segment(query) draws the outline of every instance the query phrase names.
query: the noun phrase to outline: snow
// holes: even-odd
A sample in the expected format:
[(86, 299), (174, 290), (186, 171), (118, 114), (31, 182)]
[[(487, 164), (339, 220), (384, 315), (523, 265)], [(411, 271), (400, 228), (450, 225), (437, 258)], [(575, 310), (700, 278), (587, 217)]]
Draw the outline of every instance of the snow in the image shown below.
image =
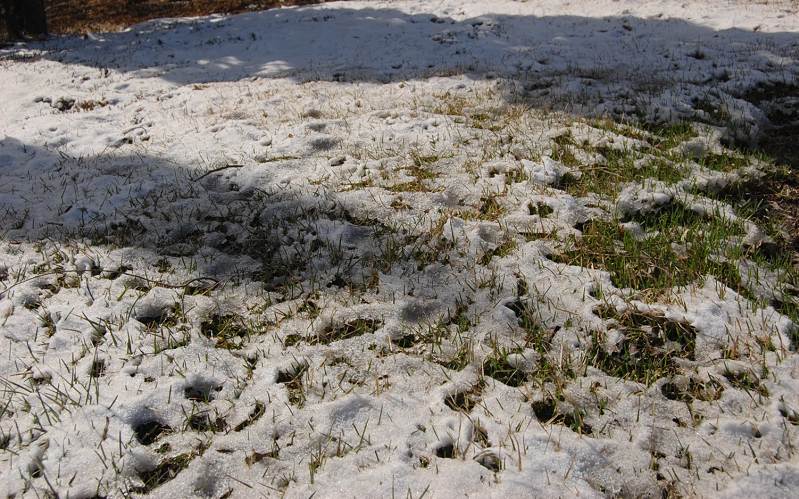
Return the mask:
[[(705, 120), (713, 110), (724, 110), (729, 127), (703, 126), (703, 135), (677, 147), (698, 158), (732, 138), (749, 142), (771, 126), (765, 112), (745, 96), (765, 83), (795, 84), (799, 75), (799, 16), (794, 3), (737, 1), (405, 1), (341, 2), (236, 15), (150, 21), (119, 33), (98, 33), (0, 49), (0, 446), (0, 494), (17, 497), (121, 497), (140, 490), (147, 473), (174, 456), (188, 455), (186, 466), (148, 492), (156, 497), (515, 496), (650, 496), (672, 487), (685, 496), (789, 496), (797, 481), (796, 435), (799, 358), (789, 347), (797, 326), (772, 307), (758, 307), (713, 278), (676, 290), (673, 299), (653, 304), (614, 286), (607, 271), (557, 263), (548, 257), (586, 222), (613, 213), (638, 214), (676, 201), (697, 212), (738, 220), (728, 205), (703, 196), (762, 174), (759, 168), (722, 173), (692, 164), (690, 182), (626, 184), (612, 203), (593, 194), (576, 198), (558, 187), (578, 170), (553, 159), (550, 142), (567, 130), (594, 144), (625, 150), (643, 142), (585, 124), (592, 117)], [(672, 383), (684, 390), (694, 382), (724, 388), (719, 398), (686, 402), (664, 396), (664, 379), (648, 385), (610, 376), (584, 362), (592, 331), (601, 331), (610, 350), (625, 334), (595, 309), (607, 305), (658, 314), (697, 330), (695, 358), (684, 360)], [(512, 387), (481, 372), (499, 348), (519, 371), (533, 372), (546, 362), (577, 371), (573, 379)], [(546, 358), (521, 340), (515, 302), (525, 302), (552, 337)], [(591, 432), (537, 416), (533, 404), (552, 397), (590, 423)], [(227, 349), (203, 332), (215, 318), (227, 318), (248, 331)], [(752, 287), (756, 296), (786, 297), (778, 275), (766, 273)], [(764, 373), (761, 393), (734, 386), (735, 373)], [(142, 443), (137, 428), (155, 422), (169, 428), (150, 443)], [(768, 242), (758, 225), (743, 220), (749, 245)], [(477, 402), (467, 410), (454, 409), (447, 401), (470, 392)], [(490, 129), (503, 119), (513, 123), (513, 135)], [(627, 223), (624, 230), (646, 238), (641, 225)], [(530, 206), (548, 206), (552, 214), (532, 213)], [(724, 358), (733, 349), (743, 352), (740, 361)], [(466, 349), (465, 366), (452, 369)], [(737, 264), (756, 273), (753, 261)]]

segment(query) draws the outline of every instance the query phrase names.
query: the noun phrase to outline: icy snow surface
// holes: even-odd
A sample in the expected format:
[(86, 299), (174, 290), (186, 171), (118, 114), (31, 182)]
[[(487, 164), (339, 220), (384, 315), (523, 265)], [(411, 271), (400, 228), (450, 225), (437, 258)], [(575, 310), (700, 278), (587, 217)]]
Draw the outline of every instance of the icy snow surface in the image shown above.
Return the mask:
[[(795, 325), (770, 307), (760, 308), (713, 278), (677, 290), (671, 300), (648, 303), (614, 286), (608, 272), (558, 263), (547, 257), (588, 221), (678, 202), (697, 212), (735, 219), (728, 206), (702, 196), (759, 171), (724, 174), (695, 166), (691, 183), (626, 185), (615, 199), (572, 195), (559, 188), (565, 178), (579, 178), (580, 170), (552, 158), (551, 142), (567, 130), (589, 143), (638, 148), (640, 141), (586, 124), (593, 117), (713, 121), (722, 110), (729, 126), (707, 129), (707, 140), (681, 145), (698, 154), (729, 139), (747, 142), (770, 126), (764, 111), (745, 98), (747, 91), (770, 84), (795, 84), (799, 73), (799, 15), (789, 2), (683, 1), (444, 1), (346, 2), (237, 15), (151, 21), (118, 33), (63, 38), (0, 49), (0, 495), (17, 497), (121, 497), (131, 493), (167, 497), (385, 497), (660, 496), (664, 491), (687, 495), (789, 497), (798, 486), (799, 357), (789, 348)], [(598, 330), (610, 352), (625, 340), (624, 330), (601, 307), (670, 321), (696, 333), (691, 358), (679, 358), (679, 374), (647, 384), (606, 375), (587, 357)], [(534, 348), (519, 314), (532, 313), (547, 341)], [(516, 377), (489, 376), (499, 352)], [(746, 221), (747, 245), (766, 240), (756, 225)], [(545, 365), (573, 375), (555, 380), (537, 374)], [(630, 222), (624, 229), (646, 238), (642, 227)], [(754, 294), (788, 292), (767, 286)]]

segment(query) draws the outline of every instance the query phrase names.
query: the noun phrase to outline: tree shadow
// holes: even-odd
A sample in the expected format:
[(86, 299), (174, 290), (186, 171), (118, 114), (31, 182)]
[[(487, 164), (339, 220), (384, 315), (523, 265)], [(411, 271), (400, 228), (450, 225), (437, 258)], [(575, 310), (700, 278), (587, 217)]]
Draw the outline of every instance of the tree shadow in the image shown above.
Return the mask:
[(793, 32), (767, 32), (735, 28), (718, 30), (688, 21), (663, 17), (610, 16), (598, 18), (568, 15), (548, 16), (493, 14), (463, 19), (455, 11), (450, 18), (386, 8), (355, 8), (325, 5), (196, 19), (158, 20), (138, 25), (125, 32), (97, 34), (87, 38), (62, 38), (31, 46), (42, 50), (44, 57), (65, 63), (117, 71), (136, 77), (149, 77), (180, 85), (259, 78), (289, 78), (299, 81), (373, 82), (382, 83), (458, 75), (474, 79), (500, 79), (509, 101), (577, 114), (659, 123), (687, 118), (725, 127), (731, 143), (753, 145), (768, 134), (786, 135), (788, 143), (796, 136), (797, 104), (789, 102), (789, 124), (770, 122), (775, 116), (768, 106), (776, 101), (762, 96), (777, 94), (782, 98), (796, 93), (799, 70), (799, 37)]
[[(159, 157), (136, 154), (99, 154), (93, 157), (77, 158), (8, 137), (0, 141), (0, 170), (9, 184), (0, 194), (2, 238), (12, 246), (22, 243), (70, 245), (95, 249), (91, 264), (93, 272), (115, 271), (134, 261), (158, 274), (168, 275), (178, 261), (190, 275), (221, 281), (251, 280), (261, 282), (266, 290), (289, 289), (313, 276), (318, 285), (363, 288), (372, 276), (384, 226), (373, 220), (361, 220), (333, 193), (288, 188), (273, 183), (268, 171), (259, 172), (259, 178), (245, 187), (237, 184), (229, 174), (242, 165), (218, 168), (205, 174)], [(64, 270), (65, 266), (39, 268), (39, 273)], [(35, 179), (28, 185), (12, 185), (22, 178)], [(13, 279), (7, 273), (2, 279)]]
[[(717, 30), (675, 18), (540, 16), (496, 14), (461, 19), (383, 8), (328, 6), (272, 10), (225, 17), (151, 21), (119, 33), (106, 33), (83, 38), (63, 37), (22, 47), (40, 50), (43, 57), (67, 64), (116, 71), (122, 79), (150, 79), (159, 85), (176, 86), (257, 78), (288, 78), (299, 82), (384, 83), (461, 75), (474, 80), (497, 80), (506, 102), (566, 112), (581, 116), (607, 116), (656, 123), (688, 118), (724, 127), (731, 142), (753, 146), (761, 137), (761, 147), (779, 159), (796, 164), (787, 144), (795, 142), (799, 109), (794, 95), (799, 67), (799, 37), (794, 33), (771, 33), (741, 29)], [(77, 171), (72, 178), (74, 196), (63, 194), (56, 207), (46, 213), (29, 213), (20, 200), (6, 202), (2, 219), (10, 237), (47, 238), (60, 231), (119, 246), (136, 245), (174, 256), (192, 254), (201, 246), (248, 256), (262, 262), (280, 247), (259, 226), (272, 208), (303, 213), (321, 209), (336, 223), (351, 223), (336, 199), (309, 199), (306, 194), (278, 189), (268, 177), (260, 178), (261, 186), (239, 190), (220, 173), (197, 181), (187, 169), (157, 157), (109, 155), (70, 160), (51, 151), (5, 139), (3, 150), (18, 149), (31, 167), (60, 163)], [(147, 225), (159, 203), (174, 186), (161, 179), (182, 177), (185, 200), (175, 217)], [(135, 186), (137, 201), (128, 206), (131, 195), (110, 196), (119, 173), (131, 168), (146, 169), (152, 177), (152, 184)], [(79, 203), (101, 194), (106, 197), (91, 207)], [(79, 170), (88, 162), (95, 167), (93, 174)], [(20, 46), (5, 52), (13, 57)], [(57, 168), (52, 175), (65, 175)]]

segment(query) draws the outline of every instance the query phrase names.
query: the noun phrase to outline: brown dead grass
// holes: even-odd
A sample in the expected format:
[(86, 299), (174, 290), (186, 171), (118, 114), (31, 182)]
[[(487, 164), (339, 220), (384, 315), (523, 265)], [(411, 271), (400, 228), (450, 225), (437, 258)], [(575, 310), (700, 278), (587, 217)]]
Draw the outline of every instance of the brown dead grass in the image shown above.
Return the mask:
[(236, 13), (267, 9), (284, 6), (322, 3), (325, 0), (143, 0), (131, 1), (109, 0), (54, 0), (47, 3), (48, 29), (53, 34), (69, 34), (104, 31), (115, 31), (146, 20), (163, 17), (201, 16), (216, 13)]

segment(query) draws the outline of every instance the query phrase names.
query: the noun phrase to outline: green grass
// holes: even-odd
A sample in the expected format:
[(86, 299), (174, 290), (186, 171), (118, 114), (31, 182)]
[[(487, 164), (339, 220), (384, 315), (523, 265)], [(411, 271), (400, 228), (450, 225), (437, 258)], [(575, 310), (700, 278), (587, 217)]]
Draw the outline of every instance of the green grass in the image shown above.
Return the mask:
[(569, 249), (550, 257), (556, 262), (606, 270), (611, 274), (611, 280), (616, 287), (640, 290), (663, 290), (696, 282), (708, 275), (712, 275), (734, 289), (741, 289), (740, 276), (734, 264), (718, 257), (736, 256), (740, 248), (729, 243), (731, 237), (742, 234), (742, 225), (720, 217), (702, 217), (676, 203), (654, 214), (633, 217), (651, 234), (642, 240), (621, 229), (618, 220), (595, 220), (584, 224), (581, 239), (572, 238)]
[(246, 339), (255, 332), (245, 323), (241, 317), (232, 315), (213, 315), (210, 320), (206, 321), (201, 324), (201, 333), (208, 338), (215, 340), (217, 348), (221, 348), (231, 350), (236, 350), (242, 348)]
[(609, 307), (602, 306), (596, 312), (603, 318), (612, 319), (625, 337), (614, 351), (608, 351), (604, 343), (604, 335), (599, 332), (593, 332), (592, 345), (587, 354), (587, 358), (592, 365), (609, 375), (642, 383), (648, 385), (663, 377), (672, 376), (678, 372), (679, 368), (674, 359), (678, 357), (693, 360), (697, 331), (688, 324), (671, 320), (657, 314), (646, 314), (635, 311), (620, 313)]
[(510, 255), (516, 250), (518, 245), (515, 240), (509, 238), (504, 240), (501, 244), (494, 249), (482, 255), (479, 261), (480, 265), (488, 265), (494, 257), (504, 257)]
[(656, 148), (660, 150), (668, 150), (692, 138), (696, 137), (697, 134), (693, 126), (690, 122), (682, 121), (668, 124), (650, 125), (646, 125), (642, 128), (651, 134), (647, 140)]
[(531, 215), (537, 215), (543, 218), (548, 216), (554, 212), (553, 208), (543, 203), (539, 202), (534, 204), (529, 202), (528, 207), (528, 213)]
[(591, 125), (595, 128), (608, 131), (617, 135), (649, 143), (656, 149), (663, 151), (670, 149), (696, 136), (696, 131), (691, 123), (686, 121), (682, 121), (673, 123), (657, 124), (639, 124), (635, 125), (619, 123), (606, 119), (591, 121)]
[(699, 165), (709, 169), (725, 172), (729, 172), (738, 170), (751, 164), (751, 160), (745, 156), (730, 152), (725, 152), (721, 153), (706, 153), (696, 161)]
[(714, 401), (720, 398), (724, 388), (720, 382), (711, 376), (708, 381), (699, 381), (693, 378), (688, 379), (687, 387), (679, 387), (670, 381), (665, 383), (661, 386), (661, 392), (667, 399), (690, 403), (695, 400), (706, 401)]
[(361, 317), (338, 324), (333, 324), (323, 329), (319, 334), (308, 339), (309, 344), (326, 344), (355, 337), (374, 332), (382, 325), (381, 321), (374, 319)]
[(500, 349), (487, 358), (484, 362), (482, 367), (484, 375), (488, 376), (509, 386), (514, 387), (522, 386), (528, 379), (528, 374), (525, 372), (513, 366), (507, 361), (507, 357), (511, 352)]
[(769, 393), (766, 387), (761, 384), (760, 380), (754, 372), (746, 371), (733, 372), (727, 369), (723, 374), (733, 387), (750, 393), (753, 392), (765, 397), (768, 397)]
[(595, 150), (605, 158), (604, 162), (587, 165), (581, 164), (577, 165), (581, 174), (579, 178), (570, 176), (562, 181), (562, 187), (570, 194), (577, 196), (583, 196), (594, 193), (607, 197), (614, 197), (619, 193), (626, 183), (637, 182), (642, 182), (647, 179), (655, 179), (671, 184), (678, 182), (684, 178), (684, 172), (677, 166), (664, 158), (647, 158), (642, 165), (636, 162), (645, 156), (639, 151), (628, 149), (619, 150), (607, 147), (602, 147)]
[(576, 433), (587, 435), (591, 435), (593, 431), (591, 426), (585, 420), (585, 412), (579, 409), (570, 412), (564, 409), (555, 398), (546, 398), (542, 400), (533, 402), (532, 407), (537, 419), (542, 423), (549, 424), (560, 424), (569, 428)]

